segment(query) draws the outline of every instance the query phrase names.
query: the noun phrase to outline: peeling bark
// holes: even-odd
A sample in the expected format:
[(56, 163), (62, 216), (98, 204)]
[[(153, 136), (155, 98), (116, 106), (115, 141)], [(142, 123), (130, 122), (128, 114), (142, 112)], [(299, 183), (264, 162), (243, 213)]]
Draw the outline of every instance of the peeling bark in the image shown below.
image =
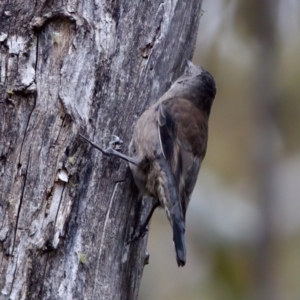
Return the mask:
[(126, 244), (140, 218), (145, 218), (150, 207), (148, 201), (139, 199), (126, 164), (118, 159), (105, 157), (80, 139), (78, 133), (83, 133), (98, 144), (104, 143), (113, 134), (120, 136), (127, 146), (131, 136), (134, 123), (144, 110), (161, 96), (175, 79), (182, 73), (185, 59), (191, 59), (193, 53), (198, 26), (201, 1), (135, 1), (75, 1), (4, 1), (0, 3), (0, 230), (0, 299), (136, 299), (146, 256), (146, 238), (136, 243)]

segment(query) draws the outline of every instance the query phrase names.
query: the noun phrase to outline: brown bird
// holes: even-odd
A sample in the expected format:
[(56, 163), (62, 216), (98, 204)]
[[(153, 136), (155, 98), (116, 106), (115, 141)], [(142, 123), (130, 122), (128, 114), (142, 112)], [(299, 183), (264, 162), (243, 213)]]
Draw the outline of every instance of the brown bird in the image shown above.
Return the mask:
[(105, 154), (118, 156), (128, 161), (136, 184), (143, 195), (149, 195), (157, 200), (154, 204), (146, 221), (134, 239), (141, 237), (156, 207), (160, 206), (164, 208), (173, 230), (173, 238), (178, 266), (184, 266), (186, 262), (185, 229), (185, 216), (192, 192), (195, 186), (201, 164), (206, 152), (208, 136), (208, 121), (212, 105), (216, 92), (215, 82), (211, 74), (202, 68), (189, 63), (185, 72), (158, 101), (143, 113), (137, 122), (129, 148), (129, 157), (116, 151), (114, 147), (122, 142), (115, 136), (108, 149), (105, 150), (82, 137)]

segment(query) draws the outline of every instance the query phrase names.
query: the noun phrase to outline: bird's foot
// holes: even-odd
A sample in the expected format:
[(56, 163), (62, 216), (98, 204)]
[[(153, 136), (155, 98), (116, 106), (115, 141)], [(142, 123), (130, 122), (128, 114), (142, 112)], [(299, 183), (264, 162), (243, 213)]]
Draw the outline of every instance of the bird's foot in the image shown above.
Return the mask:
[(109, 143), (109, 147), (105, 149), (97, 145), (82, 135), (80, 134), (78, 135), (95, 148), (99, 150), (105, 155), (109, 156), (111, 155), (116, 156), (126, 161), (135, 165), (138, 165), (138, 161), (130, 157), (125, 155), (120, 152), (123, 142), (118, 136), (114, 135), (111, 136), (112, 138), (110, 142)]
[(136, 230), (135, 231), (131, 238), (127, 243), (126, 245), (127, 245), (133, 242), (141, 240), (146, 234), (149, 230), (149, 229), (148, 225), (147, 227), (141, 228), (139, 228)]
[(111, 148), (117, 151), (121, 151), (121, 149), (123, 142), (118, 136), (114, 135), (111, 136), (111, 141), (109, 143), (109, 148), (107, 149)]
[(150, 255), (147, 251), (145, 254), (144, 261), (144, 266), (149, 264), (149, 261)]

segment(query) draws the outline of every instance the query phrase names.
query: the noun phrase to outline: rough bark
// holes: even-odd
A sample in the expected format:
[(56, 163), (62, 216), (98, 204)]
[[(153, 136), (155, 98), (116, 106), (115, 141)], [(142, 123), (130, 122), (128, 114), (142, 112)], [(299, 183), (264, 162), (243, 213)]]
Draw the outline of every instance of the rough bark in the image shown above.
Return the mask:
[(82, 133), (101, 145), (101, 139), (115, 133), (125, 141), (124, 153), (126, 152), (134, 124), (145, 108), (158, 99), (183, 71), (185, 58), (191, 59), (198, 27), (201, 1), (164, 1), (160, 0), (138, 1), (101, 0), (89, 1), (37, 1), (6, 0), (0, 2), (0, 135), (0, 277), (1, 299), (136, 299), (146, 256), (146, 238), (139, 242), (126, 245), (139, 219), (144, 217), (149, 209), (149, 202), (138, 200), (126, 163), (116, 158), (105, 157), (80, 139), (78, 133)]

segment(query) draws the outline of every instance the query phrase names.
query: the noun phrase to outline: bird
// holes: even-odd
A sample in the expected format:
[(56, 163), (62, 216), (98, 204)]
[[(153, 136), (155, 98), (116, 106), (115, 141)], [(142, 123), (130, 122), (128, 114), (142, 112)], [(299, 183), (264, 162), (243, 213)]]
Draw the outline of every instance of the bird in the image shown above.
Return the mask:
[(119, 152), (119, 146), (123, 141), (115, 136), (107, 149), (103, 149), (82, 136), (87, 141), (107, 155), (115, 155), (129, 162), (134, 181), (142, 195), (149, 196), (155, 199), (146, 220), (132, 240), (142, 237), (156, 207), (160, 207), (164, 209), (173, 230), (173, 240), (175, 247), (176, 259), (179, 267), (183, 267), (186, 263), (185, 219), (187, 210), (197, 179), (201, 165), (206, 153), (208, 137), (208, 123), (212, 105), (216, 94), (216, 85), (213, 76), (205, 69), (188, 61), (184, 74), (176, 80), (165, 94), (155, 103), (143, 112), (135, 126), (129, 148), (129, 157)]

